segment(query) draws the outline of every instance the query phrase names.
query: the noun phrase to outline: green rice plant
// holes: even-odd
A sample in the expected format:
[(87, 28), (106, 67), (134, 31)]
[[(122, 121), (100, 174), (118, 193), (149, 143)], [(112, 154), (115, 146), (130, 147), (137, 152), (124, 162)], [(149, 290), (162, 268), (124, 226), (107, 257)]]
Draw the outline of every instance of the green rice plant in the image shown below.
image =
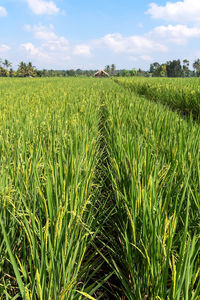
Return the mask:
[(200, 162), (199, 145), (200, 130), (198, 125), (194, 123), (191, 119), (187, 122), (158, 103), (156, 104), (139, 97), (119, 87), (115, 92), (115, 98), (112, 93), (107, 93), (106, 100), (109, 116), (107, 140), (109, 145), (110, 169), (110, 174), (114, 196), (113, 200), (116, 207), (116, 213), (113, 226), (117, 231), (115, 236), (108, 236), (110, 256), (109, 262), (123, 285), (123, 292), (127, 299), (199, 299), (200, 289), (200, 204), (199, 200), (200, 180), (199, 166)]
[(102, 225), (101, 208), (104, 204), (97, 198), (99, 186), (95, 178), (96, 168), (99, 158), (98, 131), (99, 105), (101, 89), (95, 86), (93, 80), (37, 79), (15, 79), (11, 81), (4, 80), (0, 81), (1, 91), (0, 103), (1, 117), (0, 130), (1, 134), (0, 139), (0, 243), (1, 250), (0, 259), (0, 295), (6, 299), (16, 298), (31, 299), (79, 299), (86, 298), (90, 299), (110, 274), (105, 274), (101, 277), (94, 279), (103, 262), (92, 246)]
[[(200, 196), (200, 160), (199, 145), (200, 130), (197, 122), (190, 118), (185, 120), (159, 103), (153, 103), (132, 93), (109, 79), (71, 79), (67, 78), (21, 79), (8, 79), (0, 79), (0, 253), (0, 296), (4, 299), (97, 299), (105, 297), (112, 299), (185, 299), (198, 300), (200, 292)], [(183, 100), (177, 91), (177, 102)], [(182, 84), (177, 81), (177, 90)], [(164, 91), (165, 83), (160, 81)], [(191, 86), (190, 80), (186, 83)]]
[(142, 95), (153, 101), (160, 102), (163, 104), (168, 106), (174, 110), (178, 111), (183, 115), (192, 115), (194, 119), (199, 119), (200, 113), (200, 87), (199, 89), (200, 80), (197, 78), (142, 78), (136, 77), (134, 78), (119, 78), (115, 79), (116, 82), (122, 85), (130, 90), (134, 91), (140, 95)]

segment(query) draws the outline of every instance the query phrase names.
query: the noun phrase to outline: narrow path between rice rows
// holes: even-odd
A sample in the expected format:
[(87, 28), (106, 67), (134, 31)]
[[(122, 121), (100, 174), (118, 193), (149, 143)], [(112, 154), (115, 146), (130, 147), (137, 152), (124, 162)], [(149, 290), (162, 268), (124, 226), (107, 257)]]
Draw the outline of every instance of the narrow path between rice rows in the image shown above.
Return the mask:
[(104, 286), (99, 289), (96, 293), (96, 297), (101, 296), (101, 299), (105, 300), (114, 299), (123, 299), (122, 288), (121, 282), (113, 272), (113, 270), (109, 264), (110, 257), (109, 256), (110, 254), (108, 250), (110, 241), (110, 236), (117, 240), (117, 233), (113, 225), (114, 218), (116, 218), (116, 210), (115, 206), (114, 193), (112, 185), (112, 180), (110, 174), (110, 169), (112, 169), (109, 156), (108, 143), (107, 139), (109, 134), (109, 130), (108, 119), (109, 115), (105, 101), (105, 95), (102, 93), (100, 100), (99, 118), (98, 133), (99, 131), (98, 150), (98, 154), (99, 158), (98, 163), (96, 170), (96, 179), (97, 183), (100, 187), (98, 197), (100, 202), (105, 204), (99, 204), (99, 209), (103, 209), (105, 213), (102, 227), (102, 230), (100, 234), (100, 239), (96, 241), (94, 246), (98, 252), (100, 248), (100, 255), (103, 256), (105, 261), (100, 269), (98, 274), (99, 278), (104, 277), (110, 273), (111, 276)]

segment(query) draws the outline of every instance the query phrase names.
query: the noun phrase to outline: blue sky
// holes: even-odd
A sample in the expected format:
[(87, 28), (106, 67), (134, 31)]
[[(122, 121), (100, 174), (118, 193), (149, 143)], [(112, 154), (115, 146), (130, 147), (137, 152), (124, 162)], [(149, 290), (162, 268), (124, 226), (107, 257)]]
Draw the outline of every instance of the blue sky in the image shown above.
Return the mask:
[(114, 63), (117, 68), (139, 68), (148, 69), (150, 64), (155, 61), (162, 62), (178, 58), (183, 59), (187, 58), (192, 62), (200, 56), (200, 0), (150, 0), (84, 0), (0, 0), (0, 58), (10, 60), (15, 68), (22, 61), (31, 61), (38, 68), (68, 69), (72, 68), (93, 69), (103, 68), (108, 64)]

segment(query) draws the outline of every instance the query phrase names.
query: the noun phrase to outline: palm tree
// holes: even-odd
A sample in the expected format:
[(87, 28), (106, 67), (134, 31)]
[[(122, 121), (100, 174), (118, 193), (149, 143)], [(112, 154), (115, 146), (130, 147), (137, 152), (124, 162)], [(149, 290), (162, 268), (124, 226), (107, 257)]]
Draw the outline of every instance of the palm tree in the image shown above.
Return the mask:
[[(9, 76), (9, 73), (7, 69), (10, 65), (11, 67), (11, 65), (8, 60), (6, 60), (3, 62), (1, 58), (0, 61), (0, 76), (7, 77)], [(6, 69), (2, 67), (3, 64), (6, 68)]]
[(189, 73), (189, 64), (190, 64), (189, 60), (185, 59), (183, 61), (183, 65), (184, 77), (188, 77)]
[(188, 68), (190, 63), (189, 60), (185, 59), (183, 61), (183, 68), (187, 69)]
[(26, 67), (27, 69), (27, 76), (32, 76), (32, 77), (36, 76), (35, 67), (36, 66), (33, 66), (31, 62), (29, 62)]
[(5, 60), (3, 63), (3, 64), (5, 67), (7, 69), (12, 66), (12, 63), (10, 62), (6, 59)]
[(9, 77), (14, 77), (14, 70), (11, 68), (10, 67), (9, 73)]
[(17, 74), (17, 75), (21, 77), (25, 77), (26, 75), (26, 70), (27, 66), (26, 68), (26, 63), (25, 63), (22, 61), (21, 61), (18, 67)]
[(197, 59), (193, 64), (193, 68), (197, 70), (196, 71), (200, 70), (200, 59)]

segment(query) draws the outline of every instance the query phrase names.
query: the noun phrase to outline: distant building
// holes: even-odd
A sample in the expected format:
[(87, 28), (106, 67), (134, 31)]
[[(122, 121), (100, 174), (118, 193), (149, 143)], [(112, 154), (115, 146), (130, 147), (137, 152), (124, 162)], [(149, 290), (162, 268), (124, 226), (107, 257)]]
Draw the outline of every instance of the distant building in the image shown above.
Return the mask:
[(109, 77), (109, 74), (106, 72), (102, 70), (97, 71), (94, 75), (94, 77)]

